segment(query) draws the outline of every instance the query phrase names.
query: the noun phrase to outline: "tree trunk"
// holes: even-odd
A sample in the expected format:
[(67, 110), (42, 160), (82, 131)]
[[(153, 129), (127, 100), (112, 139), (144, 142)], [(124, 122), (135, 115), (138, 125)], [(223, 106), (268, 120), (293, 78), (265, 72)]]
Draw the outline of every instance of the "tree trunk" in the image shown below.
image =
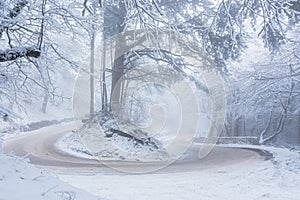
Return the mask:
[[(120, 108), (121, 104), (121, 88), (122, 82), (121, 84), (121, 79), (124, 74), (124, 62), (125, 60), (124, 55), (122, 55), (118, 58), (116, 58), (114, 63), (112, 75), (112, 79), (111, 98), (111, 102), (110, 100), (111, 109), (118, 110), (122, 108)], [(118, 55), (118, 50), (116, 50), (115, 55)]]
[[(115, 45), (114, 60), (112, 68), (112, 73), (110, 101), (110, 110), (119, 110), (119, 106), (121, 105), (120, 99), (121, 95), (121, 87), (120, 80), (124, 74), (124, 67), (125, 57), (123, 54), (123, 50), (125, 43), (122, 39), (121, 41), (115, 41)], [(104, 24), (104, 29), (108, 29), (104, 31), (105, 35), (104, 34), (104, 39), (106, 39), (110, 36), (118, 35), (119, 34), (123, 32), (124, 32), (126, 24), (126, 7), (124, 1), (125, 0), (120, 0), (118, 4), (118, 8), (112, 7), (110, 7), (110, 9), (105, 9)], [(117, 25), (113, 28), (109, 27), (112, 25), (107, 22), (110, 21), (112, 17), (114, 18), (114, 22)], [(114, 9), (113, 12), (111, 9)]]
[(91, 34), (91, 39), (90, 60), (90, 117), (94, 117), (93, 116), (95, 112), (95, 93), (94, 78), (95, 60), (94, 54), (95, 50), (95, 34), (94, 27)]
[(107, 94), (106, 77), (106, 72), (105, 74), (106, 68), (106, 61), (105, 63), (106, 57), (106, 42), (103, 38), (103, 42), (102, 59), (102, 69), (101, 73), (103, 74), (99, 75), (103, 78), (100, 81), (101, 94), (102, 110), (103, 111), (108, 111)]
[(297, 117), (298, 124), (297, 122), (298, 130), (296, 134), (297, 134), (298, 141), (297, 139), (297, 144), (300, 144), (300, 113), (298, 113), (298, 119)]
[(44, 98), (41, 111), (43, 111), (41, 112), (45, 114), (47, 110), (48, 100), (49, 102), (49, 95), (47, 91), (46, 94), (45, 93)]

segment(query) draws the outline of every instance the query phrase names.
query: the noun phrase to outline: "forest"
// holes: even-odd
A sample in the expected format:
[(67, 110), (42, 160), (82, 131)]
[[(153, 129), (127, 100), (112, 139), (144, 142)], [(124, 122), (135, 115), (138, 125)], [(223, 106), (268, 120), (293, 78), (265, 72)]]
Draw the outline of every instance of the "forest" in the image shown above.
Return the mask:
[(34, 200), (90, 200), (109, 199), (120, 200), (129, 199), (160, 200), (177, 199), (194, 200), (198, 199), (211, 200), (227, 199), (300, 200), (300, 4), (300, 0), (0, 0), (0, 199), (11, 200), (29, 199)]
[[(1, 113), (4, 123), (12, 126), (22, 122), (22, 118), (28, 118), (31, 114), (30, 105), (38, 105), (40, 113), (47, 113), (49, 104), (57, 106), (71, 104), (74, 93), (66, 90), (63, 74), (67, 74), (75, 80), (76, 73), (88, 75), (88, 92), (79, 95), (84, 96), (89, 108), (84, 108), (91, 119), (104, 113), (108, 115), (118, 109), (125, 113), (131, 112), (130, 120), (134, 123), (145, 123), (145, 102), (154, 100), (141, 99), (132, 101), (127, 99), (130, 88), (130, 80), (135, 80), (135, 84), (142, 82), (163, 82), (169, 86), (184, 79), (189, 80), (201, 94), (208, 89), (196, 75), (194, 70), (199, 67), (185, 61), (181, 55), (163, 49), (159, 46), (166, 41), (162, 37), (168, 31), (184, 40), (192, 41), (190, 46), (204, 55), (207, 63), (201, 70), (214, 70), (224, 82), (223, 88), (226, 95), (225, 117), (220, 136), (227, 137), (257, 137), (260, 144), (272, 143), (277, 144), (294, 145), (300, 143), (300, 87), (299, 83), (300, 69), (299, 23), (300, 2), (289, 0), (245, 0), (241, 1), (233, 0), (212, 1), (208, 0), (194, 0), (178, 1), (164, 0), (96, 1), (10, 0), (1, 2), (0, 35), (1, 39), (0, 62), (0, 78)], [(150, 41), (151, 45), (143, 44)], [(139, 44), (142, 48), (136, 48)]]

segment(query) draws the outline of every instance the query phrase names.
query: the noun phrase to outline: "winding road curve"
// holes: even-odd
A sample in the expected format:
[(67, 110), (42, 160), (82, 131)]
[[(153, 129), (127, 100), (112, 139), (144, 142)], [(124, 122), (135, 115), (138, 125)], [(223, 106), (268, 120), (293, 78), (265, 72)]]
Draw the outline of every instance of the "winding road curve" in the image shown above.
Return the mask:
[[(215, 200), (222, 199), (226, 200), (239, 199), (255, 199), (278, 200), (285, 199), (298, 200), (299, 195), (297, 181), (297, 177), (284, 174), (288, 172), (281, 173), (278, 168), (273, 163), (263, 161), (270, 158), (270, 154), (260, 150), (235, 148), (215, 147), (205, 159), (198, 160), (198, 155), (199, 145), (195, 144), (191, 146), (181, 158), (166, 167), (151, 173), (133, 174), (117, 171), (105, 165), (119, 168), (124, 166), (131, 171), (144, 172), (152, 168), (160, 165), (164, 166), (165, 163), (151, 162), (143, 163), (119, 161), (112, 161), (105, 163), (90, 159), (80, 158), (70, 155), (56, 148), (54, 144), (60, 138), (75, 128), (72, 123), (63, 125), (45, 128), (20, 136), (5, 139), (3, 148), (5, 152), (15, 152), (16, 155), (28, 157), (33, 164), (42, 168), (50, 169), (62, 180), (74, 186), (100, 197), (100, 199), (110, 199), (119, 200), (130, 199), (159, 200), (180, 199), (191, 200), (204, 199)], [(296, 178), (296, 184), (292, 181)]]
[(19, 136), (7, 139), (4, 142), (3, 148), (6, 153), (13, 152), (19, 156), (24, 156), (29, 158), (31, 163), (45, 168), (49, 168), (61, 171), (59, 172), (67, 171), (71, 168), (75, 170), (76, 169), (80, 171), (113, 173), (115, 171), (106, 165), (112, 166), (112, 168), (119, 168), (118, 166), (124, 166), (132, 171), (142, 172), (145, 171), (150, 170), (154, 167), (159, 168), (160, 164), (162, 169), (157, 171), (156, 173), (169, 173), (181, 171), (186, 171), (203, 170), (216, 167), (223, 167), (236, 165), (253, 160), (262, 159), (261, 152), (256, 152), (252, 150), (246, 149), (233, 148), (215, 147), (212, 151), (206, 158), (199, 160), (198, 157), (198, 145), (195, 144), (190, 147), (183, 157), (165, 168), (165, 163), (161, 162), (152, 162), (142, 163), (123, 161), (111, 161), (101, 162), (97, 160), (76, 157), (68, 154), (56, 148), (54, 144), (55, 144), (57, 140), (66, 134), (75, 129), (75, 125), (72, 123), (65, 125), (50, 127), (37, 130), (29, 134)]

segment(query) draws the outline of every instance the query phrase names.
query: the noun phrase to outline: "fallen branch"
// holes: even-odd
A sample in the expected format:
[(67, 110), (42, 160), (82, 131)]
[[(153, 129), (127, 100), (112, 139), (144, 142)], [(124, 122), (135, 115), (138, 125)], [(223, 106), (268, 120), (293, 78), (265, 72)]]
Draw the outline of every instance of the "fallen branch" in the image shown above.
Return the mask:
[(122, 137), (125, 137), (134, 141), (138, 144), (143, 145), (153, 146), (153, 147), (157, 149), (160, 148), (154, 143), (156, 142), (151, 141), (151, 139), (149, 137), (145, 138), (138, 138), (128, 133), (123, 132), (123, 131), (111, 128), (107, 131), (106, 132), (106, 137), (111, 137), (115, 134), (116, 134)]

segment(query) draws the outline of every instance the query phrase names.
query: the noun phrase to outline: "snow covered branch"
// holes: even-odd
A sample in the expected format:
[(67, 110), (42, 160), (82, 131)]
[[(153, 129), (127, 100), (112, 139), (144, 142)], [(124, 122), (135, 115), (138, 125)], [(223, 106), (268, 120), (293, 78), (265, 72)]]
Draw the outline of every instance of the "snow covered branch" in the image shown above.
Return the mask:
[(0, 62), (2, 62), (11, 61), (21, 57), (30, 57), (37, 58), (39, 57), (41, 53), (39, 49), (32, 47), (26, 47), (24, 48), (15, 48), (9, 49), (2, 51), (0, 51)]
[[(23, 8), (27, 5), (28, 2), (25, 0), (20, 0), (20, 1), (16, 3), (17, 4), (13, 7), (14, 8), (10, 10), (7, 17), (9, 18), (8, 21), (18, 16)], [(7, 25), (3, 20), (0, 25), (0, 38), (1, 38), (5, 29), (9, 27)], [(0, 6), (4, 6), (2, 5), (0, 5)]]
[(287, 3), (283, 5), (286, 6), (290, 9), (297, 12), (300, 12), (300, 2), (298, 1), (290, 1)]

